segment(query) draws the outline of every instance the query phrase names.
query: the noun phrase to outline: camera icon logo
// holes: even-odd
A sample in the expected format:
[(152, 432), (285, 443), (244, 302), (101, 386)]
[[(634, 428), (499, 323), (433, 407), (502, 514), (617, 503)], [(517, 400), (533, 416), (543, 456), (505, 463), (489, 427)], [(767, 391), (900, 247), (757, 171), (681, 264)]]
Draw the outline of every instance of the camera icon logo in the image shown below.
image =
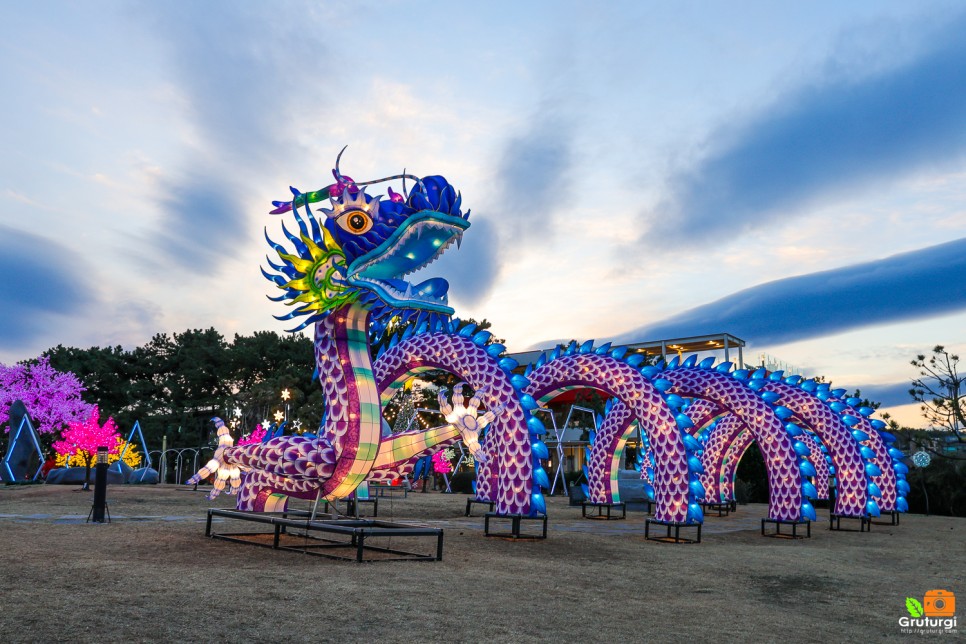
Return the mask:
[(954, 593), (949, 590), (929, 590), (925, 593), (923, 603), (924, 615), (927, 617), (953, 617), (955, 613), (956, 602)]

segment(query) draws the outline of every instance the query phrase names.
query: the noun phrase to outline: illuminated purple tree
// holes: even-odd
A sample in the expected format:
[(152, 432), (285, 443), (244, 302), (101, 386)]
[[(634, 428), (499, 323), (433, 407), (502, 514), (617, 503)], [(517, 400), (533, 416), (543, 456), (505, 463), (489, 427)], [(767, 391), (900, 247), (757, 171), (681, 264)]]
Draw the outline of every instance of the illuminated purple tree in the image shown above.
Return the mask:
[(93, 406), (83, 401), (81, 395), (85, 388), (81, 382), (73, 373), (57, 371), (49, 363), (48, 357), (41, 357), (36, 363), (28, 365), (20, 364), (9, 366), (0, 364), (0, 427), (7, 424), (10, 404), (19, 399), (23, 401), (39, 434), (54, 434), (60, 432), (72, 422), (81, 421), (90, 415)]

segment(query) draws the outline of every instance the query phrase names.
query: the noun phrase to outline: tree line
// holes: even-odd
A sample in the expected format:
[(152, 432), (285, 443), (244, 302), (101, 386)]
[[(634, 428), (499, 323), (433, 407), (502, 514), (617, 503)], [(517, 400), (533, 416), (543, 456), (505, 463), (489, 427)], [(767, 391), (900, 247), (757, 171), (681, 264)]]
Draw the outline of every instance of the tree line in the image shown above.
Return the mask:
[(274, 422), (274, 414), (287, 410), (281, 391), (289, 390), (288, 415), (291, 425), (299, 424), (304, 430), (314, 431), (320, 422), (324, 406), (319, 384), (313, 383), (314, 361), (312, 340), (302, 336), (262, 331), (246, 336), (236, 334), (231, 342), (213, 328), (169, 334), (158, 334), (145, 344), (130, 350), (119, 346), (82, 349), (60, 345), (43, 353), (54, 368), (75, 373), (87, 388), (83, 398), (99, 406), (104, 416), (112, 415), (124, 435), (138, 420), (150, 449), (159, 449), (166, 435), (168, 447), (196, 447), (207, 444), (214, 433), (210, 418), (218, 416), (237, 426), (237, 434), (250, 432), (265, 419)]

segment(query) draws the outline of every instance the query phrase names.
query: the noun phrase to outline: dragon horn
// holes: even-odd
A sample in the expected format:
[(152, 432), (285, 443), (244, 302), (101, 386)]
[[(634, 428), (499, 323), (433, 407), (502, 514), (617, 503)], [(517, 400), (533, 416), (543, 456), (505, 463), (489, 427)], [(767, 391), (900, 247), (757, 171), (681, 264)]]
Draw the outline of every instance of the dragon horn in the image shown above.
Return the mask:
[(345, 182), (343, 177), (340, 171), (339, 165), (341, 157), (345, 150), (349, 146), (345, 145), (342, 149), (337, 156), (337, 158), (333, 172), (337, 181), (341, 184)]

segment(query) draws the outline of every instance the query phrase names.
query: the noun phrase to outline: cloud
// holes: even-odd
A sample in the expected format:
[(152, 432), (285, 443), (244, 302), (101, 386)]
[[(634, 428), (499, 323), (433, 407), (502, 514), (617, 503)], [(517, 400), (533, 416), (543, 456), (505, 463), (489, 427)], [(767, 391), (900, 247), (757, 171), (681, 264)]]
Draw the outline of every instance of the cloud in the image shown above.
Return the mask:
[(547, 100), (532, 115), (523, 131), (507, 139), (497, 170), (497, 191), (508, 217), (504, 224), (508, 232), (508, 244), (520, 245), (546, 238), (554, 229), (554, 210), (565, 202), (568, 194), (567, 186), (570, 170), (574, 160), (574, 129), (569, 119)]
[[(460, 249), (452, 245), (444, 254), (427, 272), (427, 276), (442, 276), (450, 283), (449, 295), (451, 302), (458, 304), (457, 309), (476, 305), (484, 301), (491, 292), (499, 272), (497, 248), (499, 244), (497, 232), (491, 220), (471, 215), (471, 227), (466, 231)], [(416, 283), (424, 279), (421, 273), (419, 277), (407, 278)]]
[(860, 388), (861, 396), (875, 402), (880, 402), (883, 407), (892, 407), (910, 404), (914, 402), (909, 393), (911, 386), (910, 381), (897, 383), (878, 385), (868, 385)]
[(53, 240), (0, 225), (0, 285), (0, 305), (4, 311), (0, 318), (0, 349), (13, 350), (42, 336), (49, 322), (58, 317), (78, 313), (93, 304), (96, 299), (94, 290), (82, 276), (86, 273), (85, 263), (79, 255)]
[(955, 241), (852, 266), (772, 281), (740, 291), (711, 303), (694, 308), (655, 324), (641, 327), (616, 338), (619, 343), (725, 332), (732, 333), (759, 346), (786, 343), (830, 335), (868, 326), (932, 317), (966, 309), (966, 237)]
[(318, 119), (324, 83), (303, 83), (306, 78), (318, 79), (332, 75), (326, 68), (326, 51), (316, 30), (304, 28), (299, 24), (277, 19), (274, 6), (227, 2), (209, 2), (180, 5), (152, 5), (139, 19), (146, 21), (168, 51), (174, 74), (173, 80), (181, 97), (191, 134), (185, 137), (185, 162), (161, 184), (163, 193), (156, 199), (163, 215), (160, 222), (162, 242), (156, 246), (162, 263), (211, 269), (249, 233), (244, 213), (247, 179), (263, 174), (277, 160), (297, 153), (297, 110), (311, 108)]
[[(648, 238), (664, 238), (670, 241), (712, 242), (724, 234), (731, 236), (797, 214), (805, 204), (840, 192), (904, 176), (916, 171), (961, 162), (966, 156), (966, 77), (966, 17), (961, 17), (932, 37), (923, 55), (901, 66), (863, 78), (844, 78), (838, 72), (790, 93), (737, 126), (721, 128), (710, 137), (709, 154), (692, 167), (680, 171), (670, 179), (671, 197), (654, 211)], [(841, 68), (832, 58), (826, 68)]]
[(156, 249), (165, 258), (164, 265), (169, 268), (182, 268), (190, 270), (209, 269), (217, 264), (220, 254), (225, 252), (241, 239), (250, 236), (243, 215), (243, 208), (231, 183), (223, 179), (210, 181), (196, 176), (177, 181), (161, 181), (162, 195), (158, 200), (166, 215), (163, 221), (163, 229), (156, 234)]

